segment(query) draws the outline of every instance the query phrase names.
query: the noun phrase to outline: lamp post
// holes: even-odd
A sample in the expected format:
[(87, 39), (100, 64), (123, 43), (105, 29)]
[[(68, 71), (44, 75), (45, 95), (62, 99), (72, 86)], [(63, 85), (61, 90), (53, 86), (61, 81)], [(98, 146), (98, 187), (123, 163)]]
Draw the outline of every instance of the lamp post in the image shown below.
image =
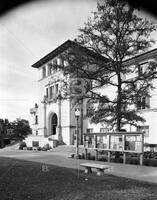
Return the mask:
[(75, 109), (76, 125), (76, 158), (80, 157), (79, 156), (79, 144), (78, 146), (79, 142), (79, 129), (78, 122), (80, 115), (80, 109), (78, 108)]

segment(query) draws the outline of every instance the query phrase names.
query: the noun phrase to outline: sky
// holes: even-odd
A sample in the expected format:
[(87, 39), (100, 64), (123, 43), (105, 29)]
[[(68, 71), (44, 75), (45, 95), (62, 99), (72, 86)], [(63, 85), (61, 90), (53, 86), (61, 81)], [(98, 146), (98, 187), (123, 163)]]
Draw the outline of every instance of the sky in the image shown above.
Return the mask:
[(30, 121), (30, 115), (29, 111), (31, 107), (34, 107), (34, 103), (38, 102), (38, 87), (37, 83), (38, 77), (38, 70), (31, 67), (32, 64), (64, 42), (69, 39), (73, 40), (78, 34), (78, 28), (82, 27), (87, 18), (96, 7), (96, 1), (94, 0), (83, 0), (44, 0), (42, 1), (37, 1), (15, 8), (0, 18), (0, 118), (6, 118), (12, 121), (18, 118), (23, 118)]
[[(36, 102), (38, 104), (38, 70), (31, 67), (31, 65), (67, 40), (76, 38), (78, 34), (78, 29), (83, 26), (84, 22), (86, 22), (92, 11), (96, 10), (96, 0), (39, 0), (41, 1), (36, 1), (17, 7), (4, 15), (0, 17), (0, 118), (6, 118), (12, 121), (19, 117), (30, 121), (31, 117), (29, 112)], [(150, 17), (153, 22), (157, 24), (157, 19)], [(152, 35), (157, 38), (157, 32)], [(157, 48), (157, 45), (153, 47)], [(144, 12), (143, 16), (145, 16)]]

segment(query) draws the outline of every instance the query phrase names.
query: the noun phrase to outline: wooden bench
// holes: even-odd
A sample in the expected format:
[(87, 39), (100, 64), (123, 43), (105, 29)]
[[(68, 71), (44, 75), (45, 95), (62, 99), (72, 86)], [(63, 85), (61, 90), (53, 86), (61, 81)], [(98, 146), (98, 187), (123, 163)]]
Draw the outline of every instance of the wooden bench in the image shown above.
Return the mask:
[(110, 166), (106, 165), (91, 163), (83, 163), (81, 164), (80, 165), (80, 166), (85, 167), (85, 173), (92, 173), (92, 170), (90, 169), (94, 168), (97, 169), (97, 175), (99, 176), (103, 174), (101, 173), (103, 173), (105, 169), (107, 169), (112, 168)]

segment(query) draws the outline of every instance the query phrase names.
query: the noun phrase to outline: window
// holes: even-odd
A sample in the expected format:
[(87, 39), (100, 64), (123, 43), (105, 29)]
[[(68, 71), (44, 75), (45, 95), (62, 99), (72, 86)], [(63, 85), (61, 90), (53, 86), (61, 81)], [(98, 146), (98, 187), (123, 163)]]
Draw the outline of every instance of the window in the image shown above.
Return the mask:
[(32, 141), (32, 147), (39, 147), (39, 141)]
[(93, 88), (93, 81), (91, 79), (88, 83), (89, 90), (92, 90)]
[(54, 72), (57, 71), (57, 59), (54, 59), (53, 62), (53, 68)]
[(57, 65), (61, 65), (61, 58), (57, 58)]
[(48, 63), (48, 75), (52, 74), (53, 70), (53, 64), (52, 63)]
[(43, 67), (42, 70), (42, 78), (46, 77), (46, 67)]
[(93, 128), (88, 128), (86, 129), (87, 133), (93, 133)]
[(63, 68), (64, 66), (64, 59), (62, 58), (60, 58), (60, 64)]
[(144, 132), (144, 136), (146, 137), (149, 137), (149, 126), (137, 126), (137, 131)]
[(54, 59), (53, 62), (54, 65), (57, 65), (57, 59)]
[(100, 128), (100, 133), (104, 133), (108, 132), (108, 129), (106, 128)]
[(54, 86), (51, 86), (50, 89), (50, 98), (51, 100), (54, 96)]
[(100, 79), (100, 81), (98, 80), (92, 80), (94, 81), (90, 81), (92, 82), (91, 85), (91, 89), (94, 88), (102, 86), (102, 83)]
[(36, 114), (35, 119), (35, 124), (38, 124), (38, 116)]
[(64, 63), (65, 68), (67, 65), (68, 67), (68, 62), (66, 60), (63, 61)]
[(49, 94), (48, 96), (48, 90), (50, 89), (46, 88), (46, 96), (48, 99)]
[(142, 97), (138, 97), (137, 102), (137, 108), (138, 110), (142, 110), (145, 109), (150, 108), (150, 98), (148, 96), (144, 96)]
[[(108, 129), (107, 128), (100, 128), (100, 133), (105, 133), (108, 132)], [(102, 136), (98, 138), (100, 138), (101, 143), (103, 141), (103, 138), (105, 139), (107, 139), (107, 134), (103, 136), (103, 137)], [(102, 137), (102, 138), (101, 137)]]
[(58, 94), (58, 90), (59, 86), (60, 85), (56, 84), (56, 96)]
[(138, 76), (141, 76), (145, 73), (148, 66), (148, 62), (144, 62), (146, 63), (142, 63), (138, 65)]
[(94, 113), (94, 105), (93, 104), (89, 99), (86, 104), (86, 115), (89, 117), (93, 115)]

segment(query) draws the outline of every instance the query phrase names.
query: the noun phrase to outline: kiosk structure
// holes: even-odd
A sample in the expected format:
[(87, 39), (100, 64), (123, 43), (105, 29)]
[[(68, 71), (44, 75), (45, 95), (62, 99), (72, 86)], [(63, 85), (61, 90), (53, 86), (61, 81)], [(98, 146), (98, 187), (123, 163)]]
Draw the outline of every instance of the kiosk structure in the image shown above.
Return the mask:
[(95, 150), (96, 160), (98, 160), (98, 155), (99, 151), (107, 151), (108, 155), (108, 162), (110, 162), (111, 158), (111, 152), (122, 152), (123, 154), (123, 162), (125, 165), (126, 161), (126, 154), (129, 153), (134, 153), (139, 154), (140, 160), (140, 165), (143, 165), (144, 142), (144, 133), (142, 132), (107, 132), (105, 133), (84, 133), (84, 141), (85, 157), (87, 158), (88, 149), (89, 150)]

